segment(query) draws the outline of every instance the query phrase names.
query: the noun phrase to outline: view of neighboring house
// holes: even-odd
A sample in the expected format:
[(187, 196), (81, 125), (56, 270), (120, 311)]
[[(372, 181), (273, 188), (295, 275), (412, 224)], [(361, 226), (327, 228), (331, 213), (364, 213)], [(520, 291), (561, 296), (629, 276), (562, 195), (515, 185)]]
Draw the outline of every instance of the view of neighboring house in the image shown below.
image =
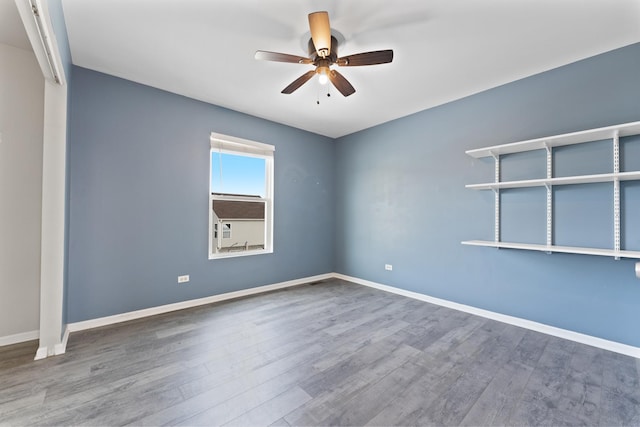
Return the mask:
[(247, 250), (263, 249), (265, 241), (265, 202), (258, 196), (242, 196), (243, 198), (250, 197), (255, 197), (257, 201), (249, 201), (212, 199), (213, 231), (213, 248), (216, 253)]

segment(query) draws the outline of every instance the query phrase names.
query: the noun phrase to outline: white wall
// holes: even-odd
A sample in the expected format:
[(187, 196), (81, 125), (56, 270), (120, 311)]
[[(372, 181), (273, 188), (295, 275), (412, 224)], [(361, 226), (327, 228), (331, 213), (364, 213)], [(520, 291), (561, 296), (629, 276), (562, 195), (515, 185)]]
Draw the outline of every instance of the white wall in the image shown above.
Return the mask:
[(44, 96), (44, 80), (33, 52), (6, 45), (0, 43), (0, 131), (1, 135), (0, 150), (0, 344), (7, 344), (12, 341), (23, 341), (30, 333), (35, 339), (39, 326), (40, 286), (41, 215), (42, 197), (43, 124)]

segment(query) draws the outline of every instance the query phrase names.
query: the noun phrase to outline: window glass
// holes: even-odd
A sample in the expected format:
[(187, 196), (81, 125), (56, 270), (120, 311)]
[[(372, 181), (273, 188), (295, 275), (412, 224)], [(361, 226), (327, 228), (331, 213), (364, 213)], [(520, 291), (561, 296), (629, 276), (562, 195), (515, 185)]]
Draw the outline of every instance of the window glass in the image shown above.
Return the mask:
[(266, 197), (266, 193), (265, 176), (266, 160), (262, 158), (217, 152), (212, 150), (211, 157), (211, 189), (213, 193), (248, 195)]
[(210, 157), (210, 234), (209, 255), (210, 259), (272, 252), (273, 206), (273, 146), (212, 133)]

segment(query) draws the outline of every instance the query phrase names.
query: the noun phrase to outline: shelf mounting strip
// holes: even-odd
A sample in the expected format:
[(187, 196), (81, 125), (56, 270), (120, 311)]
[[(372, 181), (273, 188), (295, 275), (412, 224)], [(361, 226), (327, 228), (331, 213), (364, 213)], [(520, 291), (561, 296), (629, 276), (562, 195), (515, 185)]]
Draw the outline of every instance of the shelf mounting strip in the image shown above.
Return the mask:
[[(496, 243), (500, 242), (500, 192), (499, 188), (494, 188), (494, 215), (494, 240)], [(492, 153), (495, 162), (494, 173), (494, 179), (495, 183), (500, 183), (500, 155)]]
[(614, 258), (618, 261), (620, 259), (619, 252), (621, 249), (621, 232), (620, 228), (621, 224), (620, 197), (620, 181), (617, 175), (620, 171), (619, 158), (619, 132), (615, 131), (613, 138), (613, 163), (614, 161), (613, 169), (616, 176), (614, 180), (614, 250), (616, 254)]

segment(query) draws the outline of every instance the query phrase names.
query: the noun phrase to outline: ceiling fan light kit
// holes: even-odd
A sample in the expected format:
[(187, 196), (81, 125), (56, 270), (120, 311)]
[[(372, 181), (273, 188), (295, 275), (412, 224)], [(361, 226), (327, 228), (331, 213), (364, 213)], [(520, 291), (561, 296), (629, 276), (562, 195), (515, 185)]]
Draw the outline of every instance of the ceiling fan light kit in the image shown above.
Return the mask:
[(359, 66), (383, 64), (393, 62), (393, 50), (385, 50), (366, 52), (338, 58), (338, 40), (331, 33), (328, 11), (312, 12), (308, 17), (311, 37), (308, 43), (308, 58), (289, 54), (264, 51), (256, 51), (254, 59), (270, 61), (313, 65), (316, 70), (309, 71), (298, 78), (282, 90), (282, 94), (291, 94), (314, 76), (318, 75), (321, 84), (325, 84), (329, 80), (344, 97), (354, 94), (355, 90), (345, 77), (330, 67), (334, 65), (341, 66)]
[(318, 80), (320, 84), (325, 85), (329, 80), (329, 74), (330, 70), (328, 66), (318, 66), (316, 70), (316, 74), (317, 73), (319, 78)]

